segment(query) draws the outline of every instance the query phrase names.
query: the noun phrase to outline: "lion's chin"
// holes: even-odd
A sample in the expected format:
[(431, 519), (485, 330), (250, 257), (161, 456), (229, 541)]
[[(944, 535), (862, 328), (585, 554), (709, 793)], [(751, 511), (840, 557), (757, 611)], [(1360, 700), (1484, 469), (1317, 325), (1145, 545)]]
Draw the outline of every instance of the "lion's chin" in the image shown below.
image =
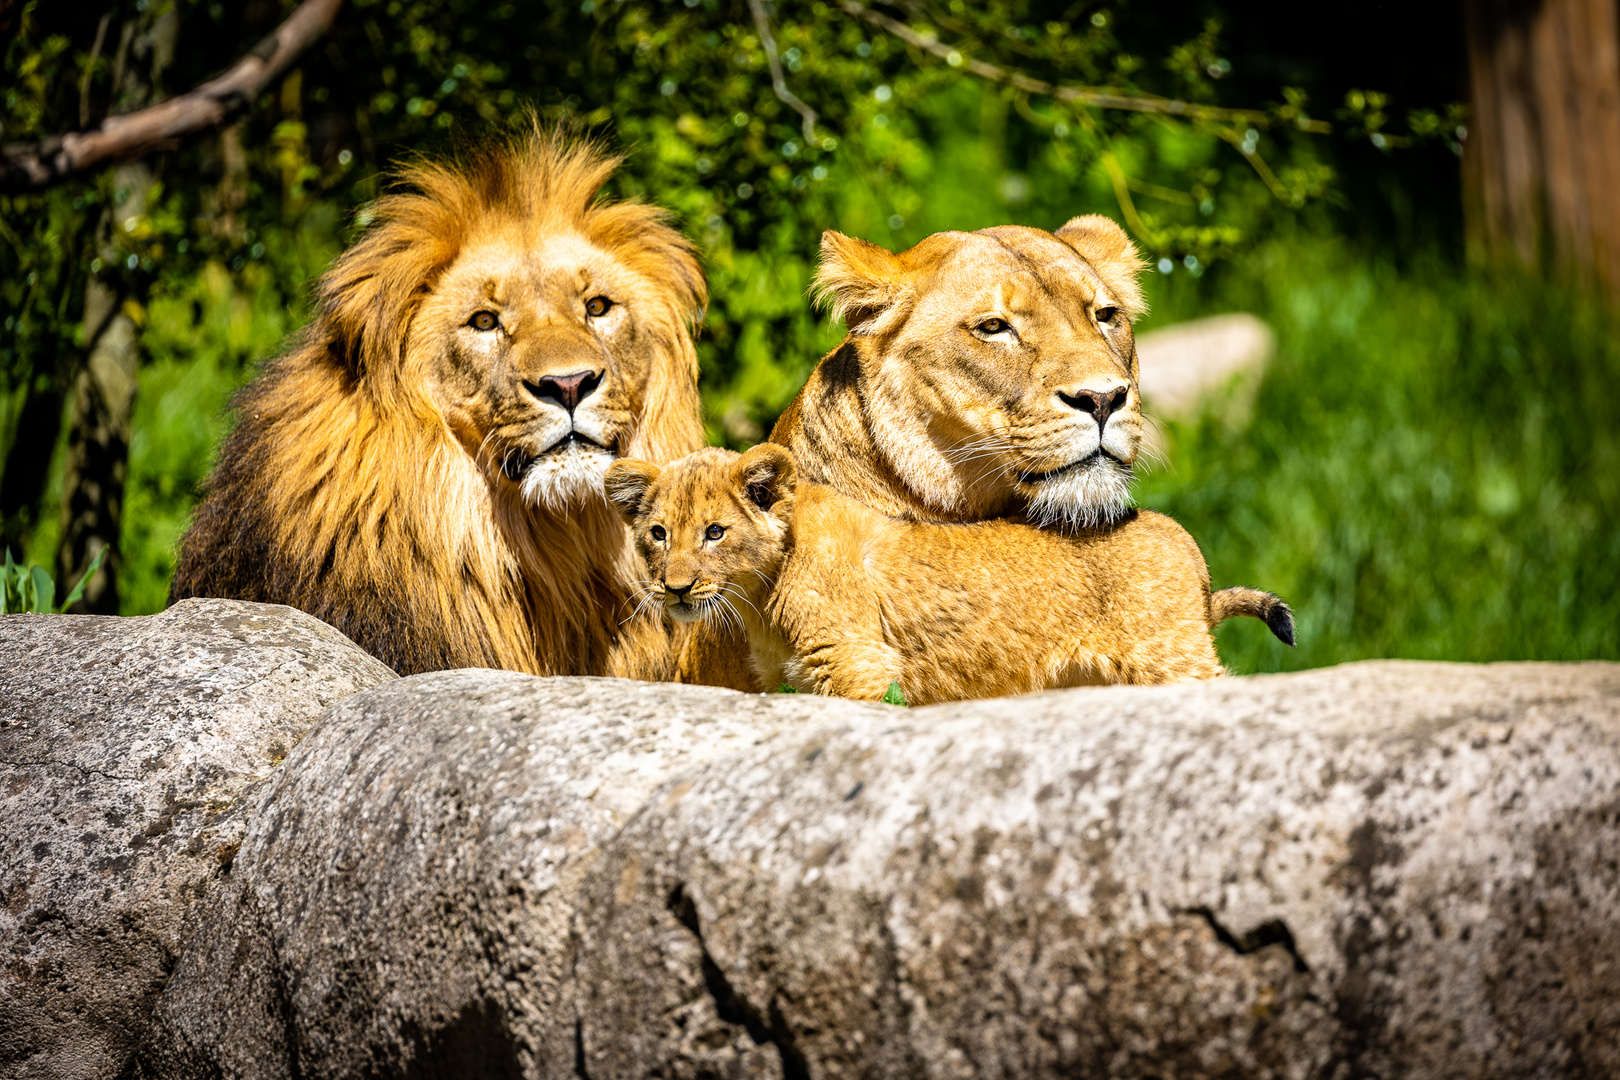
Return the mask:
[(682, 603), (673, 605), (666, 605), (665, 609), (674, 621), (684, 623), (694, 623), (702, 621), (706, 615), (706, 608), (701, 608), (688, 604)]
[(1058, 527), (1076, 529), (1095, 528), (1111, 524), (1128, 512), (1132, 503), (1131, 494), (1132, 468), (1105, 453), (1097, 453), (1075, 465), (1021, 484), (1028, 500), (1027, 518), (1038, 527)]
[(575, 441), (531, 460), (521, 476), (520, 487), (521, 497), (530, 505), (556, 512), (562, 512), (594, 502), (604, 502), (603, 475), (615, 459), (611, 452), (599, 446)]

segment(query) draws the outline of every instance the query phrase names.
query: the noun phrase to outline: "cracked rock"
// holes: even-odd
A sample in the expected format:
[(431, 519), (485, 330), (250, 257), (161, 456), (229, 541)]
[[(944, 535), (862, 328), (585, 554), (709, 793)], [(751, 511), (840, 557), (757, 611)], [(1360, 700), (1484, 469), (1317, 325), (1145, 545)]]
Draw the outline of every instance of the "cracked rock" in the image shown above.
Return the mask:
[(1378, 663), (1174, 687), (1084, 689), (923, 709), (602, 680), (454, 671), (390, 682), (338, 704), (268, 783), (225, 888), (165, 986), (141, 1069), (150, 1077), (847, 1077), (1609, 1077), (1620, 1066), (1620, 665)]
[(254, 788), (292, 748), (329, 703), (392, 678), (394, 674), (328, 625), (288, 607), (190, 599), (159, 615), (134, 619), (41, 615), (0, 616), (0, 1074), (8, 1078), (125, 1076), (156, 1000), (190, 931), (192, 914), (227, 881)]

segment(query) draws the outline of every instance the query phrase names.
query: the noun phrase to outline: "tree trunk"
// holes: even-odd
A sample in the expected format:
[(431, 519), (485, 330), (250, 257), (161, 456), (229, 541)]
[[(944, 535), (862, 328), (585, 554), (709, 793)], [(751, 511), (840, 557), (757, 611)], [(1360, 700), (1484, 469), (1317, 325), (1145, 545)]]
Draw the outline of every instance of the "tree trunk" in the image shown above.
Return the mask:
[[(138, 327), (125, 309), (126, 295), (111, 282), (94, 273), (87, 281), (84, 316), (87, 359), (74, 380), (72, 413), (62, 497), (62, 532), (56, 572), (63, 593), (81, 578), (98, 554), (105, 552), (100, 566), (72, 610), (82, 613), (117, 614), (118, 606), (119, 541), (139, 358)], [(139, 163), (116, 169), (118, 187), (131, 195), (104, 214), (101, 231), (103, 258), (116, 253), (107, 241), (115, 217), (141, 214), (152, 182), (149, 168)]]
[(1519, 263), (1533, 270), (1547, 269), (1600, 290), (1620, 304), (1620, 0), (1464, 0), (1473, 111), (1463, 160), (1470, 255), (1482, 261)]
[(64, 396), (60, 375), (60, 360), (53, 351), (47, 363), (40, 366), (49, 372), (45, 377), (36, 376), (28, 382), (11, 444), (0, 470), (0, 545), (21, 562), (30, 537), (37, 526), (41, 503), (48, 481), (51, 461), (60, 431)]
[[(117, 266), (125, 256), (113, 239), (122, 222), (143, 216), (156, 179), (153, 167), (140, 160), (113, 169), (114, 201), (103, 210), (95, 241), (101, 268), (87, 277), (83, 330), (86, 357), (73, 380), (71, 418), (61, 506), (62, 533), (57, 559), (57, 580), (64, 593), (83, 576), (99, 553), (102, 563), (72, 610), (80, 613), (117, 614), (118, 604), (119, 544), (139, 358), (139, 330), (129, 308), (145, 302), (145, 284)], [(114, 68), (112, 99), (118, 111), (138, 110), (157, 98), (163, 70), (173, 61), (179, 21), (172, 9), (156, 18), (144, 13), (124, 29)]]

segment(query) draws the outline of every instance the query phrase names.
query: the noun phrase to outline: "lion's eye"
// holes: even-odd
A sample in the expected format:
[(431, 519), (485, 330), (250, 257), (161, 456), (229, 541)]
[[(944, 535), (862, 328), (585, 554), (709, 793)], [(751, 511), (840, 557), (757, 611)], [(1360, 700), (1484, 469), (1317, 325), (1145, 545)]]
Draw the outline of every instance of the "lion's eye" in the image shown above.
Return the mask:
[(989, 335), (1001, 334), (1011, 328), (1005, 320), (997, 318), (991, 318), (980, 323), (976, 328), (982, 333)]
[(489, 311), (480, 311), (473, 315), (468, 324), (478, 331), (483, 332), (491, 331), (499, 327), (499, 321), (496, 315)]
[(661, 526), (656, 525), (651, 528), (650, 532), (653, 539), (660, 542), (664, 541), (666, 537), (665, 529)]
[(1100, 323), (1107, 324), (1112, 323), (1116, 316), (1118, 308), (1110, 306), (1106, 307), (1098, 308), (1095, 313), (1097, 319)]
[(587, 314), (593, 318), (599, 318), (605, 315), (613, 305), (613, 301), (606, 297), (598, 295), (590, 298), (584, 303)]
[(711, 524), (707, 529), (705, 534), (708, 540), (713, 541), (718, 541), (725, 535), (725, 529), (721, 526), (717, 524)]

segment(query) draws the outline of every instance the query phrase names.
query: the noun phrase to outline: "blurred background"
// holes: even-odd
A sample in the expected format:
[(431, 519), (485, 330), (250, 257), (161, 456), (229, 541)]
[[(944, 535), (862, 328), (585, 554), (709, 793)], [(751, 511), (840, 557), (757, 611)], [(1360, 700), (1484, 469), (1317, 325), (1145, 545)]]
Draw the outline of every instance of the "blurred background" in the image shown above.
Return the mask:
[[(824, 227), (902, 249), (930, 232), (1016, 222), (1053, 229), (1075, 214), (1100, 211), (1122, 222), (1150, 261), (1143, 355), (1158, 458), (1141, 472), (1140, 503), (1175, 515), (1203, 545), (1216, 586), (1248, 583), (1283, 594), (1298, 611), (1300, 648), (1289, 652), (1244, 619), (1219, 631), (1223, 658), (1245, 673), (1384, 656), (1465, 660), (1620, 658), (1620, 53), (1615, 0), (1472, 0), (1436, 5), (1163, 0), (583, 0), (554, 4), (441, 1), (0, 0), (0, 544), (57, 578), (58, 595), (102, 557), (74, 610), (141, 615), (163, 607), (179, 538), (227, 424), (230, 395), (305, 321), (311, 281), (358, 231), (394, 160), (446, 152), (523, 124), (527, 109), (595, 133), (629, 155), (614, 191), (665, 205), (703, 251), (713, 297), (698, 338), (710, 439), (740, 447), (760, 439), (841, 330), (813, 312), (805, 296)], [(242, 60), (250, 89), (188, 113), (116, 161), (74, 166), (58, 137), (193, 91)], [(1173, 370), (1190, 371), (1197, 393), (1177, 391)], [(254, 46), (284, 25), (279, 50)]]

